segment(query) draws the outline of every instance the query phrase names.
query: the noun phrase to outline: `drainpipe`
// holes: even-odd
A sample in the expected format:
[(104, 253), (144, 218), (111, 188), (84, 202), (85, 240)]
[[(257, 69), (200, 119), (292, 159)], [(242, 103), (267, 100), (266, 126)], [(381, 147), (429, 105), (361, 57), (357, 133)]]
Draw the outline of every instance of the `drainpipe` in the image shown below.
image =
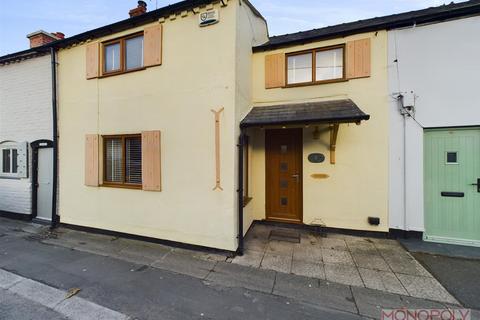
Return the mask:
[(58, 164), (58, 142), (57, 135), (58, 137), (57, 118), (57, 70), (56, 51), (54, 47), (50, 47), (51, 61), (52, 85), (52, 103), (53, 139), (53, 168), (52, 191), (52, 211), (51, 228), (55, 228), (58, 224), (59, 220), (59, 216), (57, 214), (57, 198)]
[(245, 133), (243, 129), (242, 129), (239, 137), (238, 150), (238, 191), (237, 189), (238, 195), (238, 244), (237, 255), (242, 256), (244, 252), (244, 243), (243, 222), (243, 210), (244, 204), (243, 193), (244, 187), (243, 174), (244, 168), (243, 157), (244, 149)]
[[(403, 150), (404, 148), (403, 157), (403, 190), (404, 212), (404, 238), (407, 238), (408, 233), (407, 228), (408, 227), (407, 220), (408, 213), (407, 212), (407, 158), (406, 160), (407, 154), (407, 114), (403, 114)], [(402, 101), (402, 106), (403, 104), (403, 99)]]

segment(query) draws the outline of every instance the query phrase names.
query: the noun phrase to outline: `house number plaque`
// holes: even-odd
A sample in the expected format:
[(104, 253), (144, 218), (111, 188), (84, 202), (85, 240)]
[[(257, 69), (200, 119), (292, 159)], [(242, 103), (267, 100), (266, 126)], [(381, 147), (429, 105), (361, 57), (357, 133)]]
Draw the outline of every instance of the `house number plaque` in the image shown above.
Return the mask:
[(309, 154), (308, 158), (309, 162), (314, 163), (321, 163), (325, 161), (325, 155), (320, 153), (311, 153), (313, 154)]

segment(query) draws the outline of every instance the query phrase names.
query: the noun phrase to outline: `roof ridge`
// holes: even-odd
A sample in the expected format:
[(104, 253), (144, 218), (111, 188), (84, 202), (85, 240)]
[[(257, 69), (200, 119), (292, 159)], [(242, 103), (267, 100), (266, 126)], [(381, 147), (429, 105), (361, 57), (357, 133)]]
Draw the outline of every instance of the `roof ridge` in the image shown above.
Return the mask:
[(427, 11), (433, 9), (455, 6), (463, 4), (474, 3), (479, 3), (480, 5), (480, 0), (471, 0), (469, 1), (453, 2), (453, 1), (448, 4), (444, 4), (437, 6), (431, 6), (426, 8), (390, 14), (382, 16), (378, 16), (362, 19), (356, 20), (330, 25), (324, 27), (314, 28), (306, 30), (283, 34), (271, 36), (270, 38), (276, 38), (285, 36), (320, 30), (328, 28), (337, 27), (342, 25), (346, 25), (354, 23), (363, 22), (371, 20), (386, 18), (404, 15), (414, 13), (419, 13), (423, 11)]
[[(345, 30), (349, 28), (349, 34), (359, 33), (365, 31), (362, 29), (379, 29), (392, 27), (396, 24), (403, 23), (406, 21), (415, 21), (418, 19), (425, 19), (431, 16), (431, 20), (438, 20), (447, 19), (443, 16), (453, 15), (458, 12), (460, 17), (475, 13), (480, 13), (480, 0), (472, 0), (446, 4), (438, 6), (432, 6), (427, 8), (403, 12), (382, 16), (363, 19), (317, 28), (279, 35), (271, 36), (266, 44), (261, 45), (254, 48), (257, 51), (263, 49), (272, 49), (279, 46), (309, 40), (331, 36), (345, 36)], [(465, 9), (469, 12), (462, 13)], [(441, 18), (436, 16), (441, 14)], [(326, 31), (332, 30), (330, 33)]]

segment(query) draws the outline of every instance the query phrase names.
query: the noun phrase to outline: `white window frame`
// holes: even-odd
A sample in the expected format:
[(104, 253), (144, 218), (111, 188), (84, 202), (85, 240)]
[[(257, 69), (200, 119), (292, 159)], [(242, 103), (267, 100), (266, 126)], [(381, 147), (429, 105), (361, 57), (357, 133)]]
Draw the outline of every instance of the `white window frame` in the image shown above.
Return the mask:
[[(18, 150), (19, 152), (18, 144), (14, 143), (3, 143), (5, 144), (0, 144), (0, 178), (17, 178), (19, 177), (18, 162)], [(4, 162), (3, 155), (3, 151), (5, 150), (10, 150), (11, 155), (10, 160), (10, 170), (12, 169), (13, 159), (12, 155), (13, 153), (12, 149), (13, 150), (17, 150), (17, 172), (13, 173), (11, 172), (7, 173), (3, 172), (3, 160)]]

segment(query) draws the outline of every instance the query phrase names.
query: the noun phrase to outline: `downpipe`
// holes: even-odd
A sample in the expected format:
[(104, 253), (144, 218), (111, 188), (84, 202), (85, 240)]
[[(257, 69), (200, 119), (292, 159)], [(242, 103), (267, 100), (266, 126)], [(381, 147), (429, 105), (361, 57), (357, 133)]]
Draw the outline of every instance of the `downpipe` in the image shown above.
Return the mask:
[(59, 216), (57, 213), (57, 197), (58, 175), (58, 134), (57, 111), (57, 66), (56, 51), (54, 47), (50, 47), (51, 62), (52, 92), (52, 121), (53, 133), (52, 131), (53, 139), (53, 161), (52, 194), (52, 208), (51, 229), (56, 228), (59, 222)]
[(237, 255), (242, 256), (244, 252), (244, 235), (243, 228), (244, 214), (243, 210), (244, 204), (243, 194), (244, 190), (244, 183), (243, 179), (244, 173), (244, 164), (243, 162), (244, 154), (245, 133), (242, 129), (239, 137), (238, 150), (238, 187), (237, 191), (238, 195), (238, 247), (236, 253)]

